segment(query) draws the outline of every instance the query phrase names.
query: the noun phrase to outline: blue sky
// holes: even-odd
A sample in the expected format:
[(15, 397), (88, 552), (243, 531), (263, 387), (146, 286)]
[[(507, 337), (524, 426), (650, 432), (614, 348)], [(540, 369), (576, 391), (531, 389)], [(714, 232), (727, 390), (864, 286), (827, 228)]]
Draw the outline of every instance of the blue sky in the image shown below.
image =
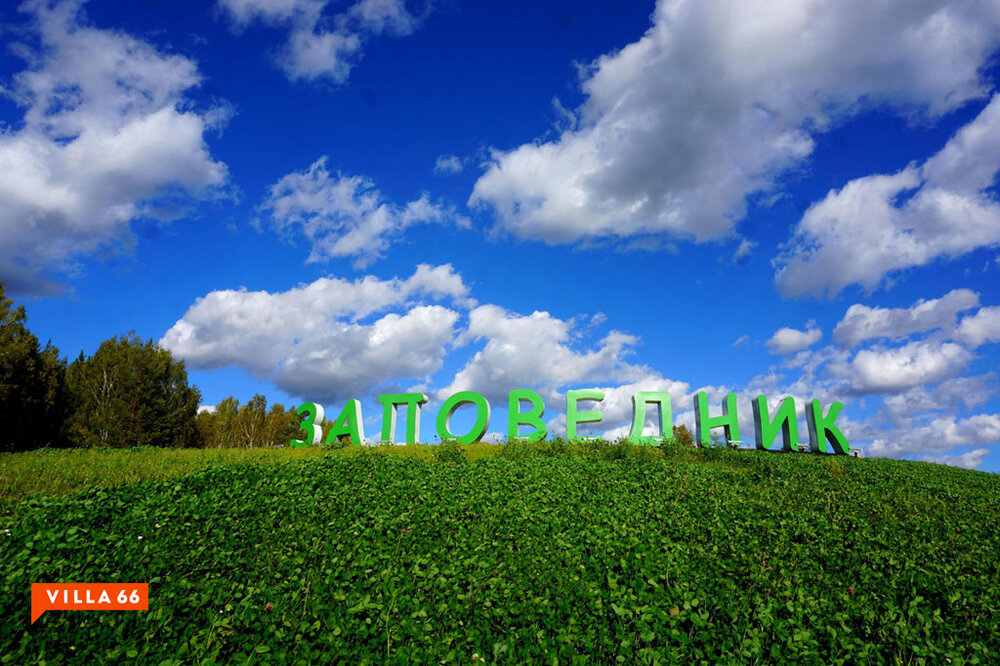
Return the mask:
[(670, 391), (676, 423), (692, 423), (691, 396), (704, 389), (717, 408), (726, 391), (737, 392), (743, 440), (752, 440), (750, 397), (841, 400), (840, 427), (865, 454), (920, 459), (1000, 472), (1000, 203), (996, 184), (1000, 163), (1000, 7), (977, 1), (836, 1), (486, 2), (375, 0), (236, 0), (126, 3), (34, 2), (0, 8), (0, 275), (14, 299), (27, 305), (30, 328), (71, 358), (131, 329), (183, 357), (206, 405), (260, 393), (289, 405), (315, 399), (334, 416), (351, 396), (361, 399), (368, 436), (379, 434), (379, 393), (418, 390), (430, 395), (421, 430), (431, 440), (438, 405), (456, 389), (480, 390), (494, 406), (490, 432), (504, 432), (507, 391), (533, 387), (545, 397), (551, 429), (563, 428), (567, 388), (604, 388), (604, 421), (586, 432), (622, 435), (635, 389)]

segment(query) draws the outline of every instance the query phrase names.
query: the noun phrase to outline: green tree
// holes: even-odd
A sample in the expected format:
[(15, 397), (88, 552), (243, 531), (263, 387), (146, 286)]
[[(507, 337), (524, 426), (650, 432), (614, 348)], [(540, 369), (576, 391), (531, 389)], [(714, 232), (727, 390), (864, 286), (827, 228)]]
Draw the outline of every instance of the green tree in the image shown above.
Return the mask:
[(161, 348), (150, 340), (145, 342), (132, 331), (124, 336), (104, 341), (92, 357), (86, 359), (82, 353), (67, 369), (67, 383), (73, 400), (74, 412), (69, 422), (70, 435), (78, 444), (89, 447), (104, 446), (119, 448), (133, 446), (187, 446), (195, 444), (195, 418), (200, 399), (198, 388), (189, 386), (183, 361), (175, 361), (170, 352)]
[(198, 446), (205, 448), (241, 448), (281, 445), (286, 445), (298, 430), (299, 417), (280, 403), (274, 403), (268, 412), (266, 397), (258, 393), (247, 403), (241, 406), (239, 400), (229, 396), (217, 404), (212, 411), (204, 410), (197, 415), (196, 422)]
[(23, 305), (13, 308), (13, 302), (5, 297), (4, 285), (0, 281), (0, 424), (0, 451), (21, 451), (40, 447), (65, 444), (64, 428), (69, 406), (65, 380), (66, 362), (59, 357), (58, 350), (49, 342), (41, 349), (37, 338), (26, 327), (27, 316)]
[(237, 436), (235, 446), (242, 447), (252, 447), (270, 445), (270, 442), (265, 441), (267, 425), (267, 402), (266, 397), (258, 393), (246, 404), (241, 407), (236, 419), (236, 430)]
[(274, 403), (268, 415), (267, 442), (272, 445), (287, 445), (290, 441), (299, 431), (298, 426), (300, 419), (293, 409), (289, 410), (280, 403)]

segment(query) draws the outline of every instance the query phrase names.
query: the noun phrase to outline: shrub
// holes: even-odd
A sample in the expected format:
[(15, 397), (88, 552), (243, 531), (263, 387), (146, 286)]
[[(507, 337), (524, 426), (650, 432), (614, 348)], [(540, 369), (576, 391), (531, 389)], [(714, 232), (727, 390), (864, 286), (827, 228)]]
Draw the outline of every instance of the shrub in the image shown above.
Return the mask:
[(451, 464), (462, 464), (467, 462), (465, 453), (461, 446), (453, 440), (447, 440), (433, 447), (433, 452), (435, 460), (440, 463)]

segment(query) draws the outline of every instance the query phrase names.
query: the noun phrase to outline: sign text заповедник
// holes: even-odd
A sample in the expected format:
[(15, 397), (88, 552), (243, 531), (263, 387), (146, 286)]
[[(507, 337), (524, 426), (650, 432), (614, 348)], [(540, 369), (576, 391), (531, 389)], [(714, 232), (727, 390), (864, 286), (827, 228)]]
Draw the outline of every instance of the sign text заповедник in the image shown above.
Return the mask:
[[(437, 436), (443, 441), (456, 441), (461, 444), (479, 441), (487, 432), (490, 419), (490, 404), (482, 394), (471, 391), (460, 391), (446, 399), (439, 410), (436, 421)], [(798, 425), (794, 399), (787, 396), (773, 414), (769, 412), (765, 396), (760, 394), (752, 402), (756, 447), (762, 450), (795, 450), (798, 442)], [(671, 436), (673, 424), (670, 396), (666, 391), (640, 391), (633, 394), (633, 421), (627, 440), (639, 445), (654, 445)], [(531, 389), (517, 389), (509, 393), (507, 441), (539, 441), (547, 435), (547, 427), (542, 418), (545, 407), (541, 395)], [(805, 405), (810, 451), (824, 453), (849, 454), (849, 444), (835, 422), (843, 406), (841, 402), (833, 402), (824, 417), (821, 401), (814, 399)], [(381, 444), (395, 444), (398, 408), (406, 407), (406, 445), (420, 442), (420, 410), (429, 398), (423, 393), (382, 394), (377, 398), (383, 406)], [(726, 443), (740, 441), (736, 394), (728, 393), (722, 404), (722, 415), (709, 416), (707, 394), (699, 391), (694, 398), (696, 441), (706, 446), (711, 443), (711, 430), (722, 427)], [(597, 409), (579, 410), (579, 401), (599, 403), (604, 399), (603, 391), (596, 389), (569, 390), (566, 395), (566, 436), (568, 440), (591, 439), (578, 436), (576, 427), (581, 423), (597, 423), (604, 415)], [(325, 438), (328, 444), (349, 436), (354, 445), (365, 441), (360, 401), (351, 398), (345, 405)], [(307, 402), (297, 406), (296, 413), (304, 417), (299, 428), (307, 435), (302, 439), (291, 439), (291, 446), (305, 446), (322, 442), (323, 405)], [(464, 404), (472, 404), (476, 410), (476, 421), (467, 433), (458, 436), (451, 431), (451, 417)], [(642, 434), (647, 408), (651, 404), (658, 410), (660, 435), (646, 436)], [(527, 434), (519, 433), (522, 426), (535, 429)], [(520, 411), (526, 402), (531, 407), (526, 411)], [(781, 433), (781, 446), (775, 441)]]

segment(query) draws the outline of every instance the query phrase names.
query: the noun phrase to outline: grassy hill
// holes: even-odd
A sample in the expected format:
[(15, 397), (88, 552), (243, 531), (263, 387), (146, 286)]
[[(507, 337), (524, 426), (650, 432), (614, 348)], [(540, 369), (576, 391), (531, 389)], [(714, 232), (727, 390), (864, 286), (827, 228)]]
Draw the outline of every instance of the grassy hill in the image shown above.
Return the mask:
[[(273, 462), (296, 449), (242, 462), (215, 461), (196, 471), (142, 481), (143, 473), (64, 497), (33, 494), (0, 518), (0, 560), (5, 564), (0, 593), (0, 663), (204, 662), (303, 663), (753, 663), (1000, 664), (1000, 476), (920, 463), (748, 451), (668, 451), (620, 446), (542, 445), (355, 448), (308, 454), (312, 458)], [(28, 627), (30, 582), (150, 582), (149, 612), (50, 612)], [(32, 453), (0, 460), (7, 487), (19, 487), (10, 470), (31, 470)], [(107, 456), (164, 456), (157, 452), (122, 452)]]

